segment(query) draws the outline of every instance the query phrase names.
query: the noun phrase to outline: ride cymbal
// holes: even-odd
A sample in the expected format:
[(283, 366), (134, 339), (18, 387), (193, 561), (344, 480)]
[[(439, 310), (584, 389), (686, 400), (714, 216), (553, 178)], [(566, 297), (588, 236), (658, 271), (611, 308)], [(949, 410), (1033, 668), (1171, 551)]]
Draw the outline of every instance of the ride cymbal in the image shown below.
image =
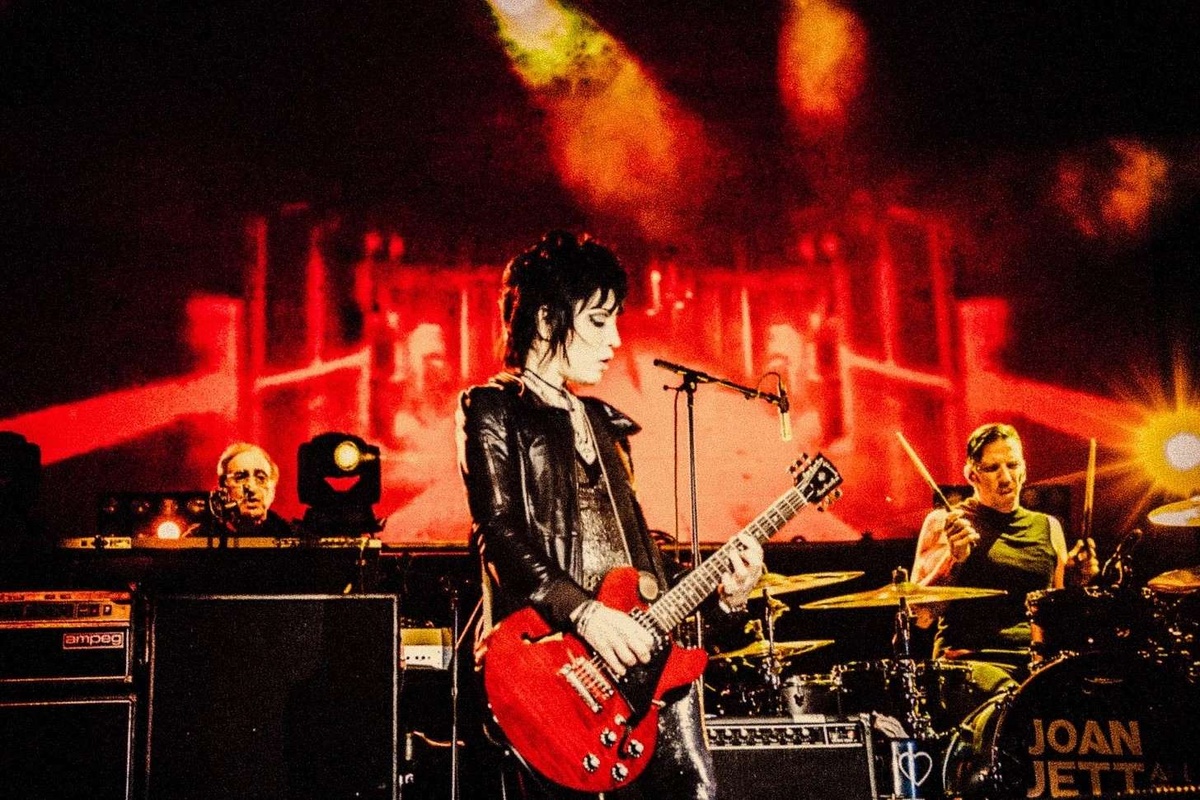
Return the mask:
[(1160, 506), (1149, 513), (1148, 517), (1151, 522), (1157, 525), (1171, 527), (1200, 527), (1200, 495), (1189, 499)]
[(827, 598), (802, 605), (800, 609), (835, 609), (897, 606), (904, 600), (910, 604), (927, 604), (980, 598), (1006, 594), (1004, 590), (964, 587), (942, 586), (922, 586), (909, 581), (890, 584), (879, 589)]
[(839, 583), (862, 576), (865, 572), (859, 571), (847, 572), (823, 572), (799, 574), (790, 576), (774, 573), (765, 573), (748, 595), (750, 599), (761, 598), (767, 590), (772, 596)]
[[(802, 640), (794, 641), (775, 642), (773, 646), (774, 655), (779, 658), (788, 658), (800, 655), (833, 644), (835, 640)], [(766, 640), (759, 640), (745, 647), (731, 651), (712, 654), (711, 659), (728, 660), (738, 658), (759, 658), (767, 656), (771, 651)]]
[(1147, 585), (1151, 590), (1168, 594), (1186, 594), (1200, 589), (1200, 566), (1173, 570), (1163, 573), (1151, 579)]

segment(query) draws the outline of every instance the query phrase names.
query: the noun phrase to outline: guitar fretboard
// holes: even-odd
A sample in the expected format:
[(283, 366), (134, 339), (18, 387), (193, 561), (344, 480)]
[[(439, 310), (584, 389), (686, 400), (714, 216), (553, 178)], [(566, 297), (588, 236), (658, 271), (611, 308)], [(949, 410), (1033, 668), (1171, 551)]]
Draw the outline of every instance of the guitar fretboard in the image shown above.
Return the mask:
[[(724, 573), (730, 569), (734, 552), (742, 544), (735, 536), (693, 570), (648, 609), (647, 614), (662, 631), (670, 631), (678, 625), (714, 591)], [(740, 532), (750, 533), (759, 543), (764, 542), (776, 533), (809, 502), (795, 487), (787, 491)]]

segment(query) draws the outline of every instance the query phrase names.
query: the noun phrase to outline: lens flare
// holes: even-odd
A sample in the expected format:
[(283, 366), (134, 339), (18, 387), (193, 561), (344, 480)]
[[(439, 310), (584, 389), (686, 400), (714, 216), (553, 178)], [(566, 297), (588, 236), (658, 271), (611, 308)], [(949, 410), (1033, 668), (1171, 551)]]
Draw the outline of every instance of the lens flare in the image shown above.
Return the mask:
[(1137, 432), (1136, 451), (1143, 468), (1155, 487), (1175, 495), (1189, 495), (1200, 490), (1200, 408), (1183, 408), (1152, 414)]
[(1194, 433), (1189, 432), (1175, 435), (1166, 442), (1165, 449), (1167, 460), (1177, 469), (1185, 471), (1193, 469), (1200, 465), (1200, 436)]

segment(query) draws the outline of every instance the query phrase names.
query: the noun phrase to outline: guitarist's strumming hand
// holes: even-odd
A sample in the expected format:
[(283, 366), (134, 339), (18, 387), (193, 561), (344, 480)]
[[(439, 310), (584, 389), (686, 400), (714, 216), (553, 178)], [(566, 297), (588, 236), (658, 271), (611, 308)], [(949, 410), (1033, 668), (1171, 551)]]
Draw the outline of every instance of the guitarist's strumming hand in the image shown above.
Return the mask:
[(750, 592), (755, 588), (764, 571), (763, 552), (761, 544), (752, 536), (742, 531), (736, 538), (739, 543), (736, 549), (736, 554), (731, 559), (730, 570), (722, 575), (719, 590), (720, 597), (727, 609), (732, 611), (744, 609), (747, 604)]
[(639, 663), (649, 663), (655, 643), (651, 633), (627, 614), (609, 607), (596, 600), (590, 600), (579, 607), (572, 616), (578, 634), (606, 663), (616, 677), (623, 676), (627, 668)]

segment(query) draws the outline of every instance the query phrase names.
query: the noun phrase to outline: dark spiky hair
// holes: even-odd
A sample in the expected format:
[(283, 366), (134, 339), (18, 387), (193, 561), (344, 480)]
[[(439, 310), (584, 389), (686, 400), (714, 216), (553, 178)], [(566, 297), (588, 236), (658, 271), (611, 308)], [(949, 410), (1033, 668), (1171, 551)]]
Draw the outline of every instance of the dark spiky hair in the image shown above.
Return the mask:
[(545, 308), (551, 354), (565, 350), (567, 334), (572, 328), (576, 306), (585, 302), (599, 290), (603, 304), (612, 301), (619, 307), (624, 302), (628, 289), (626, 273), (613, 251), (587, 234), (576, 235), (562, 230), (548, 232), (537, 244), (512, 259), (504, 270), (500, 303), (504, 330), (504, 364), (512, 369), (521, 367), (538, 334), (539, 309)]

